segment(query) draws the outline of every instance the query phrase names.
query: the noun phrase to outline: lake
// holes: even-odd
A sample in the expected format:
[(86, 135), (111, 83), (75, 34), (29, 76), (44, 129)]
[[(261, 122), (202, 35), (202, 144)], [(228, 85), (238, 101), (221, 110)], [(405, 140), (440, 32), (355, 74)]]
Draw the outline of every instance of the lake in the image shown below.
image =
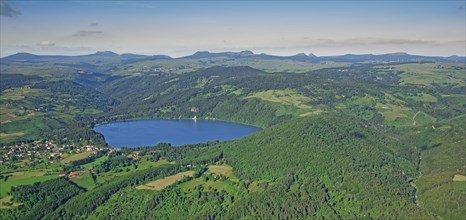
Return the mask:
[(185, 144), (192, 144), (210, 141), (222, 140), (229, 140), (243, 137), (260, 130), (260, 128), (236, 123), (214, 120), (179, 120), (175, 119), (171, 120), (167, 119), (165, 120), (151, 120), (129, 121), (117, 122), (100, 125), (95, 127), (94, 130), (104, 135), (106, 141), (110, 146), (119, 148), (122, 147), (129, 147), (152, 146), (163, 142), (170, 143), (174, 146), (179, 146)]

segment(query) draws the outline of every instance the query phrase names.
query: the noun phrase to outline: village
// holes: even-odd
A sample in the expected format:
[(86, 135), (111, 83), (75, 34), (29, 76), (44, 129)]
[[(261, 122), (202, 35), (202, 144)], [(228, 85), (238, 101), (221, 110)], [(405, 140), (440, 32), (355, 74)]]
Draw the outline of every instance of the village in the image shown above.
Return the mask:
[(32, 143), (23, 143), (12, 145), (4, 145), (0, 147), (0, 170), (9, 167), (20, 167), (29, 166), (33, 167), (41, 163), (52, 164), (57, 163), (73, 155), (80, 154), (86, 152), (91, 152), (100, 151), (104, 149), (103, 147), (97, 147), (93, 145), (88, 145), (66, 144), (58, 145), (55, 141), (49, 140), (45, 140), (43, 141), (36, 141)]

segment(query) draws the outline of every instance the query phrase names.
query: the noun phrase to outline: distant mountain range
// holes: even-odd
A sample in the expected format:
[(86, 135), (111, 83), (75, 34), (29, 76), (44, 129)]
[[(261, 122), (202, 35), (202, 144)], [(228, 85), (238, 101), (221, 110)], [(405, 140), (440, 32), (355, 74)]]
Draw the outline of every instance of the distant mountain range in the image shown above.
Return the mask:
[(413, 55), (402, 52), (376, 55), (372, 54), (349, 54), (333, 56), (317, 56), (313, 54), (307, 54), (301, 53), (291, 56), (281, 56), (271, 55), (263, 53), (259, 54), (255, 54), (249, 50), (237, 52), (217, 52), (199, 51), (191, 55), (179, 58), (175, 58), (165, 55), (141, 55), (128, 53), (120, 54), (109, 51), (100, 51), (93, 54), (73, 56), (53, 55), (37, 55), (29, 53), (19, 53), (2, 58), (3, 61), (20, 61), (35, 62), (60, 61), (79, 58), (77, 59), (120, 60), (143, 60), (166, 59), (195, 59), (218, 58), (255, 59), (269, 59), (290, 60), (302, 62), (310, 62), (314, 63), (323, 62), (349, 62), (353, 63), (374, 62), (466, 62), (466, 57), (462, 56), (451, 56), (447, 57), (435, 56), (429, 56)]

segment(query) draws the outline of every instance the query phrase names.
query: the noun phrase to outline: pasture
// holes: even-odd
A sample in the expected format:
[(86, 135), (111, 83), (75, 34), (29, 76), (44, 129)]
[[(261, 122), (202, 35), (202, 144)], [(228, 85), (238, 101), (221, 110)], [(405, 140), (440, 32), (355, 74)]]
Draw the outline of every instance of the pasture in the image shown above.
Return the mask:
[(166, 178), (156, 180), (148, 183), (147, 184), (136, 187), (138, 189), (158, 190), (157, 191), (164, 189), (166, 187), (171, 185), (187, 176), (191, 177), (193, 176), (195, 172), (193, 171), (185, 171), (187, 172), (182, 172), (174, 175), (165, 177)]
[(245, 98), (259, 98), (259, 99), (267, 101), (281, 104), (286, 105), (293, 106), (300, 109), (311, 109), (312, 107), (308, 104), (311, 100), (311, 98), (304, 96), (300, 94), (296, 91), (291, 89), (287, 89), (283, 90), (269, 90), (265, 91), (257, 92)]
[(86, 158), (90, 156), (96, 152), (94, 151), (86, 151), (84, 152), (75, 154), (68, 156), (59, 162), (63, 163), (61, 164), (66, 164), (71, 162), (74, 161)]
[(59, 176), (55, 175), (43, 175), (46, 173), (42, 171), (26, 171), (22, 172), (16, 172), (12, 173), (2, 174), (4, 176), (9, 176), (5, 182), (5, 177), (4, 179), (0, 179), (0, 197), (4, 197), (8, 195), (7, 194), (11, 189), (11, 187), (22, 185), (28, 185), (32, 184), (36, 182), (42, 182), (51, 179), (57, 178)]

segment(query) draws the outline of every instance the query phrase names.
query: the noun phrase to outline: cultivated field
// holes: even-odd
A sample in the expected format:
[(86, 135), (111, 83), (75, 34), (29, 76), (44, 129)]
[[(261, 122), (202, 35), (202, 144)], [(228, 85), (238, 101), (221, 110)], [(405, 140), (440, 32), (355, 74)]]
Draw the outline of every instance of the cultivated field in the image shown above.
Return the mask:
[(88, 151), (84, 152), (76, 154), (69, 156), (62, 160), (61, 161), (62, 164), (70, 163), (71, 162), (77, 160), (83, 159), (88, 157), (95, 153), (95, 151)]
[(141, 186), (135, 187), (138, 189), (160, 190), (161, 190), (170, 185), (171, 185), (177, 181), (181, 180), (182, 179), (187, 176), (193, 177), (191, 176), (193, 176), (195, 172), (193, 171), (185, 171), (187, 172), (182, 172), (174, 175), (165, 177), (165, 178), (153, 181)]

